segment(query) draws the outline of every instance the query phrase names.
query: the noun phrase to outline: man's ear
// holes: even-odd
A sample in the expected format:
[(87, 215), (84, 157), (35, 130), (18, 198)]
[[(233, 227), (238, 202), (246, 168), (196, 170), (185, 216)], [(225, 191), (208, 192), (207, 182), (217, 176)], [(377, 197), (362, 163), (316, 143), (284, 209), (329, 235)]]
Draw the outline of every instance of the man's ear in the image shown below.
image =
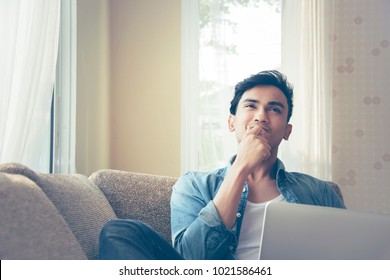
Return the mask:
[(233, 115), (229, 115), (228, 122), (229, 131), (231, 132), (235, 131), (235, 116)]
[(287, 124), (285, 131), (285, 133), (283, 138), (284, 140), (288, 140), (290, 135), (292, 131), (292, 126), (291, 124)]

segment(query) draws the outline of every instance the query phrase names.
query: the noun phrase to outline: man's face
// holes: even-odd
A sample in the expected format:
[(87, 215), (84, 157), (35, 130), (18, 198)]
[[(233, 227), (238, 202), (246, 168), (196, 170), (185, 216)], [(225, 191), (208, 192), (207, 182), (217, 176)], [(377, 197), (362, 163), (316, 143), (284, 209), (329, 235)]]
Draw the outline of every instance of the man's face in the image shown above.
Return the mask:
[(247, 129), (255, 125), (258, 125), (262, 128), (261, 133), (268, 141), (272, 149), (277, 149), (282, 139), (288, 140), (288, 138), (292, 130), (292, 126), (287, 124), (288, 108), (287, 100), (282, 91), (274, 86), (258, 86), (244, 92), (239, 102), (235, 116), (230, 115), (229, 120), (229, 127), (230, 131), (235, 131), (237, 140), (239, 143)]

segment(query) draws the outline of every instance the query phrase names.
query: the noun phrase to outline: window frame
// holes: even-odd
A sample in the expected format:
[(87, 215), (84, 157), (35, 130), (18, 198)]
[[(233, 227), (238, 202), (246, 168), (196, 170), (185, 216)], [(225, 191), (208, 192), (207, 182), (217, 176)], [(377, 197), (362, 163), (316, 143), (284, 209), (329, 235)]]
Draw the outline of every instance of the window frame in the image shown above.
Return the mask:
[(76, 137), (76, 96), (77, 86), (76, 82), (77, 72), (77, 0), (61, 0), (61, 18), (59, 36), (59, 44), (56, 74), (56, 79), (54, 87), (52, 108), (51, 157), (50, 173), (74, 174), (76, 169), (75, 163)]

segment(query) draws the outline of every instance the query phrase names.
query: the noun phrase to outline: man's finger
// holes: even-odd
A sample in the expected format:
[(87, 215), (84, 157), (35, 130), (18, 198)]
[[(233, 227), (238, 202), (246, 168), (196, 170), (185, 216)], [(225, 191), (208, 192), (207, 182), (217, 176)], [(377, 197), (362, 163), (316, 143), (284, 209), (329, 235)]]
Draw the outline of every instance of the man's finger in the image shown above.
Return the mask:
[(258, 124), (251, 124), (247, 126), (247, 133), (252, 133), (258, 135), (259, 135), (259, 134), (262, 129)]

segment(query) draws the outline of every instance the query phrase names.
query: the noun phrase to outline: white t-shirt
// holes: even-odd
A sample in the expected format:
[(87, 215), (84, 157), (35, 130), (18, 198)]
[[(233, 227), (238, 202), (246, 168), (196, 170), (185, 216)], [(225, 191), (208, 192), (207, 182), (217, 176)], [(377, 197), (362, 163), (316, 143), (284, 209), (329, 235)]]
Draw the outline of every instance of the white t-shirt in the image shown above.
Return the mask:
[[(237, 248), (235, 254), (236, 259), (249, 260), (254, 260), (258, 259), (259, 255), (259, 250), (261, 233), (262, 229), (263, 221), (265, 206), (267, 202), (261, 203), (254, 203), (247, 201), (245, 212), (241, 227), (240, 235)], [(271, 201), (281, 201), (285, 200), (281, 193), (279, 196)]]

